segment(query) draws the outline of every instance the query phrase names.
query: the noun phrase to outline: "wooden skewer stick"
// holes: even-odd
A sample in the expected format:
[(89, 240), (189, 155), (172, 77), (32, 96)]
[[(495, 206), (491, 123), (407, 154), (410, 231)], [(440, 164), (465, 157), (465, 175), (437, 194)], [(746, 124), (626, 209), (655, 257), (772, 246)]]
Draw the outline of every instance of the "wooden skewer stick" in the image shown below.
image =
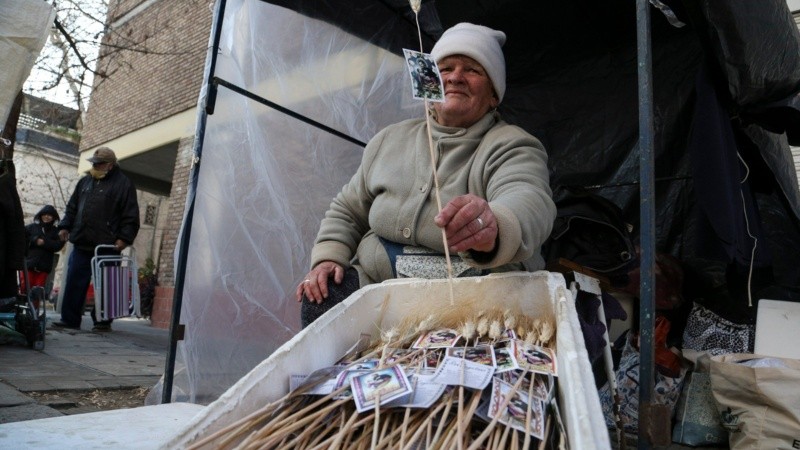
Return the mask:
[[(435, 191), (435, 195), (438, 211), (440, 214), (442, 209), (436, 164), (436, 159), (433, 144), (431, 129), (431, 118), (428, 112), (429, 104), (426, 98), (425, 103), (426, 127), (432, 166)], [(453, 280), (452, 265), (449, 250), (449, 245), (447, 239), (446, 232), (443, 227), (441, 230), (447, 267), (450, 301), (451, 306), (454, 305)]]

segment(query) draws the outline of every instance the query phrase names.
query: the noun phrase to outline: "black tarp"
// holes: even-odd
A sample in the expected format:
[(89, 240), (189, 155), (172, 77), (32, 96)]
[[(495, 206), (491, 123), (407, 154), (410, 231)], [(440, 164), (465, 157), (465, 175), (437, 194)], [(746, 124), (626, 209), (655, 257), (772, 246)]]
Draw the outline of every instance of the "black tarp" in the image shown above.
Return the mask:
[[(799, 138), (800, 121), (796, 106), (800, 89), (800, 35), (786, 4), (780, 0), (663, 2), (676, 19), (671, 22), (656, 8), (652, 15), (653, 85), (654, 89), (657, 250), (677, 257), (691, 273), (693, 296), (723, 295), (723, 308), (741, 320), (754, 320), (754, 309), (745, 309), (748, 270), (751, 241), (744, 232), (756, 233), (758, 240), (752, 298), (767, 297), (800, 301), (800, 194), (788, 142)], [(552, 186), (584, 186), (620, 205), (638, 236), (639, 204), (638, 175), (638, 115), (635, 4), (628, 1), (531, 2), (519, 0), (440, 0), (424, 2), (420, 16), (424, 48), (428, 52), (442, 31), (461, 20), (486, 25), (506, 32), (507, 92), (500, 110), (506, 120), (522, 127), (543, 140), (549, 154)], [(327, 1), (271, 2), (332, 24), (395, 53), (419, 46), (413, 14), (404, 0), (343, 0)], [(721, 170), (707, 152), (707, 121), (714, 116), (703, 105), (716, 104), (723, 115), (722, 127), (734, 140), (714, 143), (719, 161), (733, 162), (731, 170)], [(712, 101), (700, 102), (697, 85), (709, 85)], [(720, 229), (731, 225), (736, 239), (722, 237)], [(749, 209), (749, 218), (759, 223), (745, 223), (744, 209)], [(753, 200), (742, 206), (740, 195)], [(699, 171), (697, 161), (705, 163)]]

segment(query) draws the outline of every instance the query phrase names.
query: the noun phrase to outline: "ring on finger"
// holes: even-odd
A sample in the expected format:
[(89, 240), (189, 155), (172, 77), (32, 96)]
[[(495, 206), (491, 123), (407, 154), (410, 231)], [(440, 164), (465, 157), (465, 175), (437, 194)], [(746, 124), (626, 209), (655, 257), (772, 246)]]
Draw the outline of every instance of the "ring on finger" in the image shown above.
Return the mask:
[(309, 279), (305, 279), (303, 282), (303, 284), (306, 284), (311, 282), (311, 280)]
[(477, 219), (476, 220), (480, 228), (481, 229), (482, 229), (486, 226), (485, 225), (481, 217), (477, 217)]

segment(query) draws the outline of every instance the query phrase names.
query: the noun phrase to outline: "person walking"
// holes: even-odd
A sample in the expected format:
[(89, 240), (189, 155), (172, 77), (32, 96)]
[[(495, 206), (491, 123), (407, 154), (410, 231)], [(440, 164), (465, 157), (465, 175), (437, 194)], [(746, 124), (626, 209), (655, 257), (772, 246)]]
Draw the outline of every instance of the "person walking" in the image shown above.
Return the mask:
[[(49, 274), (53, 270), (54, 254), (62, 249), (64, 244), (59, 237), (57, 226), (60, 218), (54, 206), (46, 205), (34, 216), (33, 223), (27, 225), (25, 229), (28, 242), (28, 250), (26, 258), (26, 263), (28, 271), (28, 280), (30, 288), (37, 287), (44, 288)], [(27, 288), (23, 277), (19, 285), (27, 293)], [(33, 304), (38, 308), (38, 298)]]
[[(114, 151), (107, 147), (101, 147), (87, 160), (93, 164), (88, 175), (80, 179), (69, 201), (63, 218), (58, 225), (61, 242), (70, 241), (74, 247), (69, 259), (61, 310), (61, 320), (53, 323), (55, 327), (61, 328), (80, 329), (85, 299), (91, 278), (91, 262), (97, 245), (113, 245), (113, 248), (102, 248), (97, 251), (101, 255), (118, 255), (128, 246), (132, 244), (138, 232), (140, 225), (138, 202), (134, 185), (120, 170)], [(94, 323), (93, 331), (111, 331), (111, 320), (98, 320), (94, 307), (91, 315)]]

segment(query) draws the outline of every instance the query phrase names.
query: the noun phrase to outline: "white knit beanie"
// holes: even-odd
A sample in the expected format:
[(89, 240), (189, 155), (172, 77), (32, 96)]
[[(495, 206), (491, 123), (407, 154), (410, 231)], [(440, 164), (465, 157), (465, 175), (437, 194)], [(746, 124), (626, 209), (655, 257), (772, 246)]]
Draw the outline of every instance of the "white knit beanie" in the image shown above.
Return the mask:
[(453, 55), (465, 55), (475, 60), (481, 64), (491, 80), (499, 100), (502, 101), (506, 85), (505, 61), (501, 47), (505, 43), (506, 37), (505, 33), (484, 26), (467, 23), (459, 23), (445, 31), (433, 48), (431, 54), (437, 63), (445, 57)]

